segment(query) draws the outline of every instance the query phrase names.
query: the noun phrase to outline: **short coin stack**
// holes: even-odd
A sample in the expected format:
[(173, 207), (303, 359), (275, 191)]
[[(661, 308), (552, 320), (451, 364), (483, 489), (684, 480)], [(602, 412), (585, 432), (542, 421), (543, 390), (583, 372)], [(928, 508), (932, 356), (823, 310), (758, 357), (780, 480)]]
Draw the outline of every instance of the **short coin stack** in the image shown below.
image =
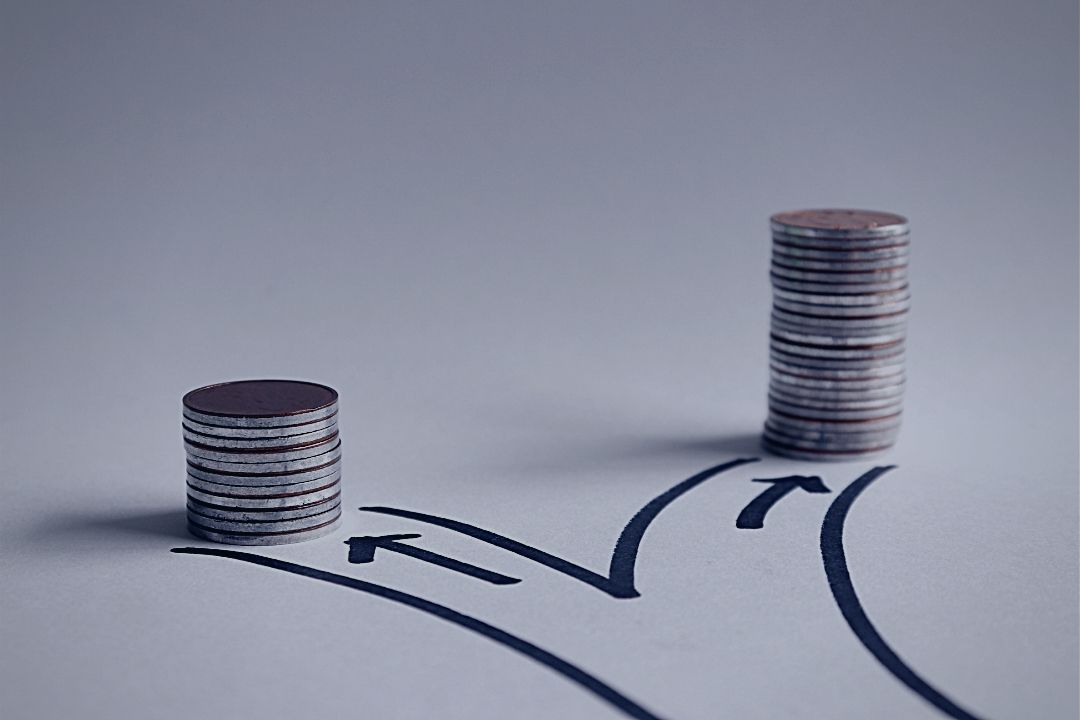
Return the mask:
[(281, 380), (250, 380), (211, 385), (188, 392), (183, 399), (183, 435), (187, 456), (187, 523), (191, 534), (216, 542), (245, 545), (272, 545), (297, 542), (326, 535), (340, 525), (341, 450), (337, 424), (338, 396), (335, 390), (315, 383)]
[(771, 321), (769, 412), (764, 431), (764, 446), (777, 454), (803, 459), (826, 460), (857, 459), (886, 450), (895, 443), (899, 431), (905, 378), (904, 373), (906, 317), (910, 302), (907, 274), (909, 239), (907, 219), (890, 213), (854, 210), (807, 210), (776, 214), (772, 218), (773, 250), (771, 274), (774, 300)]

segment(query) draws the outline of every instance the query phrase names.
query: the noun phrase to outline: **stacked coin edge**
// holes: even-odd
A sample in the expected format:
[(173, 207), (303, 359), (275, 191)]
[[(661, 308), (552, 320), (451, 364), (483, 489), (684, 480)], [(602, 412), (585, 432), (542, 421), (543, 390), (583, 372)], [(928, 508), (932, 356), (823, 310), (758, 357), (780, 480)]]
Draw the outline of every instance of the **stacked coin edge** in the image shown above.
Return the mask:
[(318, 408), (280, 415), (243, 416), (210, 414), (190, 408), (187, 399), (196, 393), (222, 386), (205, 386), (185, 395), (182, 413), (182, 432), (187, 458), (187, 515), (189, 532), (202, 539), (233, 545), (275, 545), (299, 542), (324, 536), (339, 528), (341, 520), (341, 447), (337, 422), (337, 392), (319, 385), (333, 395), (333, 402)]
[(895, 445), (900, 427), (905, 380), (906, 318), (910, 303), (907, 273), (909, 230), (906, 218), (889, 213), (848, 210), (818, 210), (780, 213), (772, 217), (773, 254), (770, 274), (773, 290), (770, 342), (769, 411), (762, 442), (770, 452), (793, 458), (815, 460), (856, 460), (880, 454)]

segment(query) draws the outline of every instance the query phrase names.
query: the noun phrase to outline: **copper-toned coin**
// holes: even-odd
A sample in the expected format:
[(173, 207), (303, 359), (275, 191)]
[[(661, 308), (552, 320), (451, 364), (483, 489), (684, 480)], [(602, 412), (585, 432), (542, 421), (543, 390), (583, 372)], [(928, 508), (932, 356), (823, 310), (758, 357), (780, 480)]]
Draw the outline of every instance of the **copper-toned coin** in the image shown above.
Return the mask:
[(908, 230), (908, 220), (902, 216), (893, 213), (868, 210), (846, 209), (809, 209), (777, 213), (771, 217), (771, 225), (774, 231), (797, 236), (833, 238), (878, 238), (906, 234)]
[(182, 398), (184, 415), (196, 422), (227, 427), (276, 427), (296, 425), (324, 419), (337, 412), (338, 393), (331, 388), (317, 383), (287, 380), (244, 380), (207, 386), (190, 391)]

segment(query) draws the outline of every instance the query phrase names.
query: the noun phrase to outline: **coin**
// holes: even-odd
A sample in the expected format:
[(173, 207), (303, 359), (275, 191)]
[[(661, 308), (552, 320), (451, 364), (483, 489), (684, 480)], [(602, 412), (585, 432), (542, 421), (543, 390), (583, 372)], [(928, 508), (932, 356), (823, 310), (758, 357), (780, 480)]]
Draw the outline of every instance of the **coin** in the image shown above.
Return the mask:
[(189, 495), (187, 508), (194, 516), (194, 521), (202, 523), (204, 518), (234, 522), (271, 522), (299, 520), (340, 508), (340, 491), (330, 497), (322, 500), (304, 505), (296, 505), (276, 507), (246, 507), (224, 506), (207, 503)]
[(807, 247), (778, 241), (774, 238), (772, 252), (773, 258), (779, 258), (786, 263), (789, 259), (800, 260), (812, 260), (832, 263), (837, 262), (868, 262), (885, 261), (906, 262), (910, 254), (910, 247), (906, 244), (872, 248), (862, 247), (855, 249), (827, 247)]
[(851, 259), (847, 254), (838, 254), (839, 256), (818, 259), (788, 255), (774, 250), (772, 258), (772, 268), (783, 268), (794, 270), (816, 272), (853, 272), (857, 273), (876, 272), (887, 272), (907, 270), (908, 265), (906, 256), (900, 257), (895, 257)]
[(861, 318), (876, 318), (895, 315), (910, 310), (910, 295), (906, 295), (897, 299), (863, 306), (855, 305), (839, 305), (818, 303), (803, 299), (792, 299), (777, 296), (774, 289), (773, 310), (779, 309), (784, 311), (818, 317)]
[(337, 413), (323, 419), (300, 424), (277, 427), (228, 427), (200, 423), (183, 416), (183, 426), (194, 432), (219, 438), (254, 439), (263, 439), (287, 437), (323, 431), (335, 427), (337, 423)]
[(189, 477), (187, 491), (188, 496), (213, 505), (242, 508), (271, 508), (284, 507), (327, 499), (340, 493), (340, 481), (336, 478), (330, 483), (304, 491), (274, 494), (245, 494), (247, 495), (213, 493), (205, 491), (204, 486), (195, 486), (195, 480)]
[(245, 485), (227, 484), (209, 481), (194, 476), (189, 474), (187, 478), (188, 492), (195, 490), (212, 495), (226, 497), (233, 497), (241, 500), (263, 496), (272, 497), (282, 497), (302, 494), (323, 489), (340, 480), (341, 474), (340, 464), (336, 464), (329, 474), (309, 480), (295, 483), (271, 485)]
[(809, 400), (876, 400), (901, 397), (905, 391), (903, 382), (875, 388), (838, 389), (834, 387), (824, 388), (806, 387), (802, 385), (789, 383), (774, 377), (770, 388), (782, 397), (795, 398), (805, 398)]
[(302, 530), (267, 533), (240, 533), (220, 532), (189, 522), (188, 526), (189, 532), (196, 536), (213, 542), (236, 545), (263, 546), (286, 544), (300, 542), (326, 536), (334, 532), (340, 527), (341, 521), (340, 511), (336, 516), (323, 524)]
[(288, 532), (315, 528), (329, 521), (341, 513), (339, 501), (332, 508), (312, 515), (290, 520), (269, 520), (265, 521), (251, 520), (226, 520), (210, 517), (204, 514), (195, 512), (189, 507), (187, 512), (188, 522), (209, 530), (217, 532), (255, 534), (262, 534)]
[(308, 458), (320, 455), (328, 451), (339, 442), (336, 430), (328, 437), (314, 442), (282, 448), (216, 448), (189, 441), (184, 444), (189, 456), (201, 460), (214, 460), (233, 463), (262, 463), (283, 462)]
[(863, 344), (847, 346), (839, 345), (828, 346), (789, 341), (779, 337), (774, 333), (770, 339), (770, 347), (772, 351), (790, 356), (802, 358), (808, 363), (816, 364), (818, 359), (827, 360), (844, 360), (857, 361), (872, 360), (877, 361), (902, 357), (905, 351), (904, 339), (878, 345), (874, 344), (867, 345)]
[(203, 468), (189, 462), (187, 469), (188, 475), (205, 481), (224, 485), (243, 486), (261, 486), (288, 485), (312, 480), (325, 477), (334, 472), (339, 472), (341, 467), (340, 455), (322, 465), (304, 470), (268, 473), (260, 472), (221, 472)]
[(859, 238), (892, 237), (908, 233), (908, 220), (901, 215), (886, 212), (854, 209), (811, 209), (781, 212), (773, 215), (769, 220), (774, 231), (799, 236), (837, 238)]
[(274, 462), (230, 462), (210, 459), (191, 455), (189, 450), (188, 457), (189, 466), (202, 470), (208, 470), (229, 475), (239, 475), (285, 473), (320, 468), (340, 458), (340, 441), (336, 441), (331, 449), (315, 456), (298, 459)]
[(829, 334), (826, 329), (817, 328), (809, 330), (783, 323), (774, 321), (772, 327), (772, 336), (777, 339), (795, 345), (804, 345), (830, 347), (870, 347), (891, 346), (904, 341), (906, 333), (904, 330), (873, 334)]
[(185, 440), (200, 445), (214, 448), (243, 450), (250, 449), (287, 450), (326, 440), (337, 435), (338, 430), (335, 422), (328, 428), (312, 432), (294, 435), (271, 437), (251, 437), (247, 438), (223, 437), (201, 433), (191, 430), (186, 424), (182, 428), (182, 433)]
[(324, 419), (337, 412), (338, 393), (327, 386), (309, 382), (284, 380), (244, 380), (205, 386), (188, 392), (182, 399), (184, 416), (199, 423), (229, 427), (272, 427), (291, 426)]
[(804, 282), (848, 285), (853, 284), (858, 285), (886, 281), (905, 280), (907, 276), (907, 266), (893, 266), (872, 270), (864, 270), (860, 271), (843, 269), (817, 270), (777, 263), (775, 257), (770, 268), (770, 272), (773, 277)]
[(774, 454), (794, 459), (818, 461), (850, 461), (863, 460), (875, 457), (887, 451), (892, 444), (869, 450), (849, 450), (845, 451), (823, 450), (812, 450), (779, 443), (763, 434), (762, 444), (765, 449)]

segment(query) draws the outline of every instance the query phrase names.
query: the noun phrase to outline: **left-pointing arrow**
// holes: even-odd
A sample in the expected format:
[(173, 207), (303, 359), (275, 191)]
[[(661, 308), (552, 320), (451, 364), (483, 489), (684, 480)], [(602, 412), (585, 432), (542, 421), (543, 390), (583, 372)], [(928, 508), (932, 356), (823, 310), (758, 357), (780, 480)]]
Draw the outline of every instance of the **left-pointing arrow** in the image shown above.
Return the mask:
[(407, 544), (398, 541), (419, 538), (419, 534), (410, 533), (379, 536), (367, 536), (351, 537), (345, 542), (349, 547), (349, 563), (360, 564), (372, 562), (377, 548), (381, 548), (417, 559), (497, 585), (508, 585), (518, 583), (520, 579), (511, 577)]

